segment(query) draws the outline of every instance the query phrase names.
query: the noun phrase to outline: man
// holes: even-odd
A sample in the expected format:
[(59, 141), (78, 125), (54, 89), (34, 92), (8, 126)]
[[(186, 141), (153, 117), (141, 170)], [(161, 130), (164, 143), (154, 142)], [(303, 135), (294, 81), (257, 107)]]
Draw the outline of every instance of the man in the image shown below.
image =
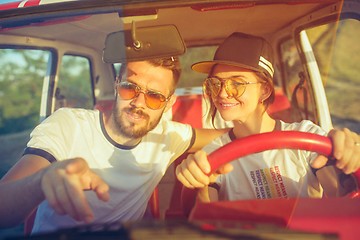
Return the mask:
[[(190, 126), (161, 119), (162, 114), (170, 109), (175, 100), (174, 91), (181, 72), (177, 58), (170, 58), (139, 62), (131, 62), (127, 64), (126, 71), (116, 82), (116, 100), (112, 111), (106, 112), (78, 109), (60, 109), (34, 129), (23, 157), (1, 180), (0, 193), (1, 204), (0, 209), (0, 227), (10, 227), (19, 224), (39, 205), (33, 233), (45, 232), (86, 223), (105, 223), (120, 220), (138, 220), (143, 216), (149, 197), (172, 161), (187, 150), (196, 151), (226, 130), (195, 130), (196, 135)], [(344, 151), (344, 133), (339, 131), (335, 148)]]
[[(96, 110), (72, 109), (60, 109), (34, 129), (22, 159), (1, 179), (0, 194), (2, 205), (0, 211), (2, 227), (10, 227), (20, 223), (39, 205), (33, 233), (50, 231), (66, 227), (73, 227), (84, 222), (103, 223), (121, 220), (138, 220), (143, 216), (149, 198), (170, 164), (187, 149), (194, 150), (208, 142), (202, 143), (198, 140), (214, 138), (207, 133), (206, 138), (202, 136), (203, 132), (196, 130), (196, 142), (194, 132), (190, 126), (161, 119), (162, 115), (171, 108), (176, 99), (173, 94), (180, 76), (180, 66), (177, 58), (165, 58), (139, 62), (131, 62), (127, 64), (126, 70), (115, 83), (116, 99), (112, 111), (102, 113)], [(213, 131), (214, 137), (219, 135)]]

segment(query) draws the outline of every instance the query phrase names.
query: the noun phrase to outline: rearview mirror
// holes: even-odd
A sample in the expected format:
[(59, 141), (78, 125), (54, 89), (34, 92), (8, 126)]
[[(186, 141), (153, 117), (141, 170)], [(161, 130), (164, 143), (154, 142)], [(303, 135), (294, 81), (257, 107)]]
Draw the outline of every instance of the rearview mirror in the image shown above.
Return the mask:
[(184, 54), (186, 49), (184, 42), (177, 29), (174, 25), (161, 25), (163, 26), (148, 27), (116, 32), (108, 34), (105, 41), (105, 47), (103, 51), (103, 61), (107, 63), (118, 63), (147, 60), (152, 58), (178, 56)]

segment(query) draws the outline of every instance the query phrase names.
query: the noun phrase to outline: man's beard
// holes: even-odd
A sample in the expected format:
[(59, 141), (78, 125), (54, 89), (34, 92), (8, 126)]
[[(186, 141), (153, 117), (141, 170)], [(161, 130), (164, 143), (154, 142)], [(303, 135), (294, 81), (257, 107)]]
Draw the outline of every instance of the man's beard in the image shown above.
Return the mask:
[[(118, 132), (125, 137), (134, 139), (139, 138), (141, 138), (156, 127), (160, 121), (163, 111), (157, 118), (150, 122), (150, 116), (144, 112), (140, 109), (129, 107), (125, 108), (120, 111), (115, 105), (113, 109), (114, 118)], [(135, 123), (124, 120), (128, 117), (124, 116), (128, 113), (137, 115), (140, 117), (145, 119), (145, 120), (141, 122), (141, 126)]]

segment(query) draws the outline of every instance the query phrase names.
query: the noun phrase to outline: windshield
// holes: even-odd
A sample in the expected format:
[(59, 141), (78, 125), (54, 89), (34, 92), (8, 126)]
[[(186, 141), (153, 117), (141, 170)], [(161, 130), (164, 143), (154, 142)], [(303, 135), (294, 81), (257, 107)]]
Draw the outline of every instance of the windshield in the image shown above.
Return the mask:
[[(360, 109), (356, 106), (360, 99), (359, 37), (358, 1), (349, 1), (345, 7), (342, 1), (268, 1), (235, 1), (231, 3), (215, 1), (141, 1), (137, 4), (118, 0), (101, 4), (95, 1), (48, 1), (53, 4), (42, 5), (41, 1), (22, 1), (23, 8), (14, 8), (0, 3), (0, 49), (0, 175), (2, 186), (28, 174), (33, 176), (29, 169), (18, 172), (13, 166), (30, 156), (40, 161), (32, 161), (35, 173), (42, 169), (38, 163), (45, 159), (46, 164), (53, 166), (78, 157), (87, 159), (91, 170), (109, 183), (110, 201), (95, 211), (96, 224), (141, 220), (156, 222), (184, 221), (197, 229), (208, 230), (220, 222), (218, 230), (227, 230), (228, 221), (241, 222), (233, 228), (251, 232), (254, 226), (242, 223), (269, 224), (295, 235), (295, 231), (323, 233), (336, 229), (335, 234), (344, 234), (346, 228), (337, 222), (328, 226), (315, 223), (314, 208), (326, 219), (343, 220), (343, 214), (359, 219), (359, 212), (344, 207), (359, 204), (348, 196), (357, 191), (354, 175), (348, 175), (332, 165), (316, 171), (311, 164), (321, 154), (332, 155), (333, 140), (327, 137), (330, 128), (351, 130), (356, 142), (360, 129)], [(201, 149), (206, 153), (212, 166), (220, 167), (231, 156), (235, 159), (231, 164), (235, 173), (220, 174), (209, 186), (205, 201), (201, 201), (195, 208), (193, 198), (184, 203), (183, 182), (179, 175), (180, 169), (194, 157), (193, 153)], [(0, 239), (10, 236), (18, 236), (32, 232), (42, 234), (41, 224), (53, 230), (82, 226), (67, 215), (60, 225), (52, 228), (51, 223), (63, 218), (42, 200), (27, 220), (18, 226), (0, 230)], [(158, 76), (169, 76), (167, 69), (176, 68), (178, 58), (180, 63), (181, 73), (176, 89), (171, 89), (172, 79)], [(85, 189), (86, 199), (98, 198), (90, 188)], [(184, 54), (171, 52), (173, 46), (186, 49)], [(329, 209), (336, 208), (330, 204), (339, 204), (339, 208), (329, 218)], [(115, 44), (108, 42), (112, 34), (118, 37)], [(196, 226), (197, 220), (212, 224)], [(101, 202), (97, 200), (90, 206), (95, 209)], [(341, 17), (341, 8), (351, 13)], [(212, 201), (212, 189), (219, 201)], [(162, 74), (152, 74), (154, 67)], [(43, 210), (50, 215), (36, 215)], [(176, 30), (170, 34), (167, 30), (171, 28)], [(164, 61), (159, 65), (154, 59)]]

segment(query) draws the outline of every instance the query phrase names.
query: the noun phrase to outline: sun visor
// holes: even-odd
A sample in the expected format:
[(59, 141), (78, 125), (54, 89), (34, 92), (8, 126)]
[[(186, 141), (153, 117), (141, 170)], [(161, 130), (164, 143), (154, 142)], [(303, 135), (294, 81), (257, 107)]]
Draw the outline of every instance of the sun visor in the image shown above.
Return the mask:
[(120, 63), (145, 60), (153, 58), (177, 56), (184, 54), (186, 50), (184, 42), (177, 28), (173, 25), (164, 25), (151, 27), (135, 28), (133, 23), (133, 28), (130, 30), (115, 32), (108, 34), (105, 41), (105, 47), (103, 51), (103, 61), (107, 63)]

